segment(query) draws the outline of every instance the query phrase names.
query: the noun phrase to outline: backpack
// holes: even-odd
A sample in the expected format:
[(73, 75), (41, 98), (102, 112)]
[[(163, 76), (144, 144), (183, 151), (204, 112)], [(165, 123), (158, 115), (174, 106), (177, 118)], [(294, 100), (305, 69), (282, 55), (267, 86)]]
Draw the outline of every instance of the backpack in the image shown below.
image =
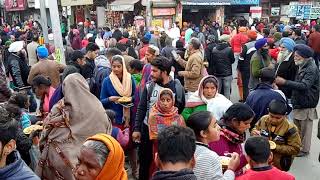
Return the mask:
[(111, 73), (111, 69), (107, 67), (100, 66), (95, 68), (93, 77), (87, 79), (88, 85), (89, 83), (90, 91), (91, 93), (95, 95), (99, 100), (100, 97), (101, 89), (103, 81), (105, 78), (106, 77)]

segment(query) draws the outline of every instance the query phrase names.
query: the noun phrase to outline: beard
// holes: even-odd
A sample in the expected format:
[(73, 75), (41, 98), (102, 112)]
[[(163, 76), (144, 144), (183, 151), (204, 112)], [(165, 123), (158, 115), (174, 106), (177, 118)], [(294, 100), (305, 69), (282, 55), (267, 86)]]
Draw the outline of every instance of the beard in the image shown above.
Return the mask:
[(160, 84), (160, 86), (163, 82), (163, 78), (161, 77), (155, 78), (155, 81), (153, 81), (157, 84)]
[(280, 51), (277, 58), (277, 62), (280, 63), (287, 59), (290, 54), (291, 53), (287, 50), (283, 51)]

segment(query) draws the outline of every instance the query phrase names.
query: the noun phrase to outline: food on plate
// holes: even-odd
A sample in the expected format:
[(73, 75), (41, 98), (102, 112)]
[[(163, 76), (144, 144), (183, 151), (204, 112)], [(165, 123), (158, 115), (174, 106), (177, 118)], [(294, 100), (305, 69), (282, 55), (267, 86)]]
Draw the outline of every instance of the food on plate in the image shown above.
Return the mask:
[(118, 102), (121, 103), (128, 103), (132, 101), (132, 97), (121, 97), (122, 98), (118, 99)]
[(271, 151), (272, 150), (276, 149), (276, 143), (272, 141), (269, 141), (270, 147)]
[(231, 159), (230, 157), (222, 156), (220, 156), (220, 162), (223, 168), (224, 167), (228, 167), (229, 163)]
[(39, 130), (43, 130), (43, 126), (37, 125), (32, 125), (28, 127), (23, 130), (24, 134), (28, 135), (35, 131)]

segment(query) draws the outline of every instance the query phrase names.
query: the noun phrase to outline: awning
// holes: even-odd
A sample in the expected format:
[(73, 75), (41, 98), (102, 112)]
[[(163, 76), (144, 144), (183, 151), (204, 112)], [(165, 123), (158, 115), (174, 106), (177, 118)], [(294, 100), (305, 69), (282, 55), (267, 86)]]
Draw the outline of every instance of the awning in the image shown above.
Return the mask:
[(151, 3), (152, 7), (161, 8), (167, 8), (176, 7), (177, 5), (176, 0), (142, 0), (141, 3), (143, 6), (147, 6), (149, 1), (151, 1)]
[(117, 0), (115, 1), (110, 4), (109, 5), (111, 11), (134, 11), (134, 4), (138, 2), (140, 0)]
[(183, 0), (181, 1), (182, 5), (194, 6), (198, 5), (197, 6), (201, 5), (200, 6), (217, 5), (229, 5), (231, 4), (231, 0)]

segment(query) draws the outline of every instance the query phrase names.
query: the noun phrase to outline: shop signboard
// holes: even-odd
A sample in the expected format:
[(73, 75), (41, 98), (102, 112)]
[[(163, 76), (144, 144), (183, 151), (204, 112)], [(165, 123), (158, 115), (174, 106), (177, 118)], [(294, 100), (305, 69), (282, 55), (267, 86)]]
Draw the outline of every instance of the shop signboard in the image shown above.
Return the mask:
[(231, 0), (231, 5), (259, 5), (260, 4), (260, 0)]
[(85, 5), (89, 5), (93, 4), (93, 0), (61, 0), (61, 6), (72, 6)]
[(219, 5), (230, 5), (232, 0), (183, 0), (181, 1), (182, 5), (196, 6), (200, 5), (204, 6)]
[(311, 10), (310, 15), (310, 19), (315, 19), (320, 18), (320, 7), (312, 7)]
[(8, 11), (22, 11), (26, 9), (26, 5), (27, 5), (25, 0), (5, 0), (5, 10)]
[(161, 19), (156, 19), (152, 20), (152, 27), (163, 27), (163, 20)]
[(309, 19), (311, 10), (311, 5), (299, 5), (298, 4), (297, 9), (296, 19)]
[(169, 16), (177, 14), (174, 12), (176, 11), (175, 8), (153, 8), (152, 11), (153, 16)]
[(256, 19), (254, 18), (260, 19), (262, 15), (262, 7), (256, 6), (251, 6), (250, 8), (251, 18), (254, 19)]
[(280, 14), (280, 7), (272, 7), (271, 10), (271, 16), (279, 16)]

